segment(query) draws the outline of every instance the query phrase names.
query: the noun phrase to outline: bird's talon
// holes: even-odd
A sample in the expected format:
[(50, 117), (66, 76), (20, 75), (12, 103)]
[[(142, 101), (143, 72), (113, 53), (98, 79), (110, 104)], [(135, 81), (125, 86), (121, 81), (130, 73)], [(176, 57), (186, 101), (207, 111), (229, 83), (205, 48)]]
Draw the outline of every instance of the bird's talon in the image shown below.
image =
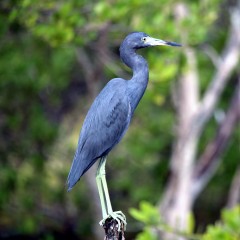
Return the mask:
[(108, 218), (112, 218), (117, 221), (118, 225), (118, 230), (120, 233), (121, 229), (121, 223), (123, 224), (124, 230), (126, 230), (126, 226), (127, 224), (125, 215), (120, 211), (116, 211), (111, 213), (105, 218), (103, 219), (98, 223), (102, 226), (103, 226)]

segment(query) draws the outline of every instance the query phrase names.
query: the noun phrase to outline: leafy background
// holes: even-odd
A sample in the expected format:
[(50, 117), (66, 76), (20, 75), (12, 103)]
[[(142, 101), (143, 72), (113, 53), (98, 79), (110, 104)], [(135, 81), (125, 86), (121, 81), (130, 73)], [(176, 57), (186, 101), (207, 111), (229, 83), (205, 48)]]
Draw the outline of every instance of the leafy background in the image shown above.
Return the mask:
[[(169, 0), (157, 1), (153, 0), (139, 1), (110, 1), (60, 0), (34, 1), (26, 0), (18, 1), (0, 1), (0, 173), (0, 238), (8, 239), (22, 237), (36, 239), (60, 239), (67, 235), (69, 239), (94, 239), (93, 222), (98, 221), (92, 213), (92, 198), (84, 177), (72, 192), (66, 193), (65, 183), (77, 143), (79, 131), (86, 112), (96, 94), (105, 85), (108, 80), (116, 76), (130, 78), (132, 72), (122, 64), (118, 57), (118, 47), (125, 35), (132, 31), (143, 31), (155, 37), (179, 42), (182, 33), (176, 23), (174, 9), (177, 1)], [(133, 238), (144, 228), (134, 219), (128, 213), (130, 208), (138, 208), (139, 202), (144, 201), (156, 205), (161, 197), (169, 175), (169, 160), (175, 135), (174, 126), (176, 122), (172, 90), (176, 83), (180, 69), (184, 68), (184, 58), (178, 48), (157, 48), (140, 51), (148, 61), (150, 69), (150, 80), (147, 91), (137, 109), (129, 131), (118, 147), (113, 150), (109, 157), (107, 168), (109, 186), (114, 207), (127, 213), (128, 221), (128, 238)], [(191, 1), (185, 0), (189, 13), (182, 24), (187, 43), (196, 49), (201, 90), (204, 91), (214, 70), (212, 63), (201, 47), (206, 43), (210, 45), (217, 51), (221, 51), (227, 37), (229, 22), (229, 10), (234, 1), (217, 0)], [(232, 137), (227, 150), (224, 154), (224, 159), (215, 176), (195, 204), (193, 213), (195, 225), (194, 230), (198, 233), (205, 231), (207, 224), (213, 223), (219, 218), (221, 210), (226, 204), (228, 190), (239, 161), (239, 138), (240, 130), (238, 126)], [(206, 142), (214, 135), (218, 123), (212, 118), (200, 139), (199, 152), (206, 146)], [(233, 89), (231, 80), (218, 106), (222, 110), (226, 109)], [(92, 77), (89, 83), (88, 76)]]

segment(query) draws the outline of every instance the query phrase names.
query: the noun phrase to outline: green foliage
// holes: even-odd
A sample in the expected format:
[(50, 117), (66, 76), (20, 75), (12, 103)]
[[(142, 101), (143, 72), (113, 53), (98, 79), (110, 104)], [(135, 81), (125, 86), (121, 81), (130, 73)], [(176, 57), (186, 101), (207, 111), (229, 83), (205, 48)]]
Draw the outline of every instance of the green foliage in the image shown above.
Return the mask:
[(68, 43), (72, 41), (76, 41), (83, 42), (81, 38), (76, 38), (76, 34), (75, 29), (79, 27), (83, 27), (86, 22), (85, 14), (78, 9), (84, 10), (85, 1), (71, 1), (67, 2), (63, 1), (59, 1), (56, 6), (56, 1), (50, 0), (46, 2), (32, 1), (21, 1), (14, 5), (11, 13), (9, 17), (10, 21), (19, 21), (29, 28), (32, 33), (38, 37), (42, 38), (48, 42), (53, 46), (57, 46), (59, 45)]
[(207, 231), (206, 232), (203, 236), (202, 240), (219, 240), (217, 239), (226, 240), (239, 240), (240, 238), (240, 204), (232, 209), (228, 210), (226, 209), (222, 211), (221, 217), (221, 221), (217, 222), (215, 225), (211, 225), (207, 227)]
[(158, 239), (158, 235), (157, 233), (161, 231), (164, 231), (181, 235), (197, 238), (197, 236), (192, 235), (192, 233), (194, 229), (194, 218), (192, 214), (189, 217), (189, 226), (186, 232), (182, 233), (180, 232), (176, 232), (161, 219), (161, 216), (158, 209), (147, 201), (142, 201), (141, 203), (140, 201), (139, 209), (131, 208), (130, 208), (129, 212), (132, 217), (144, 225), (142, 232), (138, 234), (137, 239), (138, 240), (153, 240)]
[(188, 223), (187, 221), (188, 224), (187, 225), (186, 234), (192, 234), (194, 231), (195, 225), (195, 221), (194, 214), (191, 212), (188, 217)]
[(150, 226), (154, 225), (158, 225), (160, 222), (160, 216), (156, 208), (149, 203), (145, 201), (143, 201), (140, 203), (139, 210), (135, 209), (136, 208), (131, 208), (130, 211), (131, 216), (135, 218), (137, 220), (145, 224), (146, 225), (150, 225)]
[(159, 238), (153, 234), (151, 230), (151, 229), (146, 227), (144, 231), (143, 232), (138, 234), (136, 238), (136, 240), (156, 240)]
[[(188, 8), (186, 18), (176, 23), (176, 1), (170, 0), (157, 1), (153, 0), (142, 1), (136, 0), (124, 1), (50, 0), (45, 1), (29, 0), (21, 1), (1, 1), (0, 6), (0, 153), (1, 160), (0, 165), (0, 225), (25, 233), (33, 234), (45, 228), (63, 229), (64, 221), (74, 218), (79, 234), (93, 239), (91, 228), (94, 216), (90, 213), (89, 191), (83, 183), (78, 184), (78, 189), (67, 196), (64, 187), (65, 181), (71, 162), (83, 117), (87, 110), (85, 106), (90, 105), (82, 95), (86, 93), (86, 77), (76, 58), (76, 48), (83, 47), (93, 67), (98, 69), (96, 77), (107, 80), (115, 77), (112, 71), (107, 72), (104, 68), (102, 59), (96, 58), (99, 41), (106, 28), (108, 33), (104, 45), (106, 52), (116, 53), (121, 39), (130, 31), (144, 31), (154, 37), (181, 42), (181, 38), (186, 40), (186, 44), (197, 46), (206, 42), (221, 51), (227, 32), (227, 26), (215, 27), (214, 22), (220, 16), (221, 0), (193, 1), (182, 1)], [(174, 125), (176, 121), (171, 96), (171, 90), (184, 66), (184, 58), (179, 49), (156, 48), (154, 51), (145, 49), (142, 53), (148, 59), (150, 70), (150, 79), (148, 88), (137, 110), (127, 135), (120, 144), (109, 156), (111, 164), (107, 165), (113, 205), (124, 211), (141, 201), (140, 209), (131, 209), (130, 214), (144, 225), (144, 230), (137, 239), (156, 239), (151, 230), (152, 224), (166, 229), (156, 208), (146, 201), (158, 202), (167, 180), (169, 159), (175, 135)], [(205, 194), (204, 201), (200, 201), (202, 209), (209, 209), (210, 203), (217, 208), (221, 205), (236, 167), (238, 158), (236, 144), (230, 144), (228, 155), (229, 159), (222, 166), (207, 191), (214, 192), (215, 197), (208, 198), (209, 194)], [(200, 79), (201, 92), (206, 88), (215, 69), (206, 55), (196, 49)], [(200, 142), (200, 152), (204, 148), (206, 143), (215, 133), (217, 125), (213, 119)], [(232, 91), (230, 86), (220, 105), (224, 110)], [(189, 215), (189, 235), (195, 226), (194, 218)], [(78, 118), (73, 113), (69, 115), (69, 101), (76, 110)], [(110, 54), (107, 59), (110, 63), (116, 61)], [(234, 135), (234, 141), (239, 140), (237, 131)], [(53, 239), (52, 235), (47, 235), (45, 239)], [(100, 85), (96, 79), (94, 88)], [(212, 211), (205, 211), (212, 215)]]
[(188, 231), (184, 233), (175, 231), (168, 226), (162, 221), (157, 208), (147, 202), (144, 201), (140, 203), (139, 211), (138, 209), (131, 208), (130, 211), (131, 216), (144, 225), (142, 232), (137, 235), (137, 240), (153, 240), (158, 239), (155, 233), (159, 231), (163, 231), (175, 233), (175, 234), (180, 236), (184, 236), (188, 239), (211, 240), (236, 240), (240, 239), (240, 204), (232, 209), (223, 209), (221, 216), (221, 221), (219, 221), (213, 225), (208, 225), (206, 232), (201, 236), (196, 234), (192, 234), (194, 223), (193, 225), (194, 219), (192, 215), (189, 222), (190, 227)]
[(139, 206), (139, 209), (131, 208), (129, 211), (131, 216), (137, 220), (138, 221), (144, 224), (144, 228), (142, 232), (138, 234), (137, 238), (135, 239), (140, 240), (156, 240), (157, 238), (153, 233), (152, 228), (160, 225), (161, 223), (161, 219), (158, 211), (156, 207), (145, 201), (142, 201)]
[(38, 206), (39, 202), (47, 192), (43, 187), (46, 160), (51, 145), (56, 138), (58, 131), (56, 121), (53, 120), (58, 109), (62, 98), (61, 93), (68, 86), (69, 78), (72, 67), (74, 53), (71, 47), (66, 48), (50, 49), (49, 45), (34, 37), (23, 29), (17, 24), (8, 24), (6, 16), (2, 14), (0, 24), (1, 39), (0, 44), (0, 113), (1, 117), (0, 124), (1, 131), (0, 146), (0, 154), (1, 158), (0, 167), (0, 180), (1, 184), (0, 199), (0, 224), (12, 226), (18, 231), (32, 234), (39, 230), (39, 222), (41, 222), (41, 218), (39, 218)]

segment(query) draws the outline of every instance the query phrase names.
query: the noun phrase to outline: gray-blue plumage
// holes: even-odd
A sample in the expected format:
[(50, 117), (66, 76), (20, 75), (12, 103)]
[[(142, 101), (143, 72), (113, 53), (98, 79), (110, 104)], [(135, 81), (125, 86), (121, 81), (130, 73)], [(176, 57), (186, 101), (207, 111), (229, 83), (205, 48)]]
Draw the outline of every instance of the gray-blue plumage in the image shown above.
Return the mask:
[(135, 32), (130, 34), (125, 38), (120, 47), (120, 57), (125, 64), (133, 70), (133, 77), (129, 80), (118, 78), (112, 79), (102, 90), (98, 96), (97, 96), (89, 110), (84, 121), (80, 135), (77, 148), (71, 168), (67, 180), (68, 190), (71, 190), (74, 185), (78, 182), (80, 178), (96, 161), (99, 158), (107, 155), (114, 146), (122, 139), (128, 128), (134, 112), (147, 87), (149, 71), (148, 70), (148, 65), (145, 59), (136, 53), (136, 49), (159, 45), (181, 46), (172, 42), (167, 42), (151, 38), (147, 34), (140, 32)]

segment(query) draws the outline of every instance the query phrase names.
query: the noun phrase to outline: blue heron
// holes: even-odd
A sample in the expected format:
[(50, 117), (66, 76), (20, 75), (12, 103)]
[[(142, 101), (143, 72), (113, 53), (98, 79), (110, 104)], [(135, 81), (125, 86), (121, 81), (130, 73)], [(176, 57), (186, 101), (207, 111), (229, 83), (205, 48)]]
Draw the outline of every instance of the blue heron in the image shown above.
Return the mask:
[(153, 38), (142, 32), (132, 32), (125, 38), (120, 47), (120, 56), (123, 62), (133, 71), (133, 75), (131, 79), (127, 80), (120, 78), (115, 78), (108, 82), (96, 98), (90, 108), (84, 120), (73, 162), (67, 179), (68, 191), (70, 191), (84, 173), (100, 158), (96, 175), (96, 180), (99, 193), (102, 211), (103, 219), (99, 224), (103, 225), (106, 219), (111, 217), (118, 222), (118, 228), (120, 232), (120, 220), (126, 228), (126, 219), (124, 215), (121, 211), (113, 211), (107, 187), (105, 167), (107, 155), (116, 144), (118, 144), (126, 132), (128, 128), (134, 112), (146, 89), (148, 83), (149, 73), (148, 65), (145, 59), (136, 53), (137, 49), (161, 45), (182, 46), (176, 43)]

